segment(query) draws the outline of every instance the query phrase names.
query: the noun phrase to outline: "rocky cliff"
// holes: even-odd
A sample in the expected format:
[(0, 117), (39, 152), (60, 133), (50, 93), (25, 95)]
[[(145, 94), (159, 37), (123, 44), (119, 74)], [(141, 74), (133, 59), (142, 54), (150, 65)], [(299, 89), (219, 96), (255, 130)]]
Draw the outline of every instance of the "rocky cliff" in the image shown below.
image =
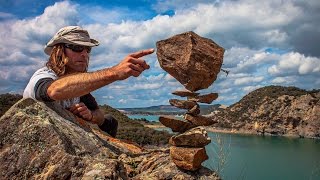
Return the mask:
[(258, 89), (250, 93), (244, 97), (238, 102), (223, 110), (211, 116), (220, 123), (214, 125), (215, 127), (224, 128), (234, 131), (241, 132), (247, 132), (257, 134), (262, 134), (299, 137), (320, 138), (320, 90), (307, 91), (292, 87), (270, 86)]
[(29, 99), (22, 99), (9, 109), (0, 119), (0, 177), (4, 179), (94, 179), (219, 179), (216, 173), (204, 167), (195, 172), (186, 171), (179, 169), (171, 162), (168, 149), (149, 150), (111, 137), (100, 131), (96, 125), (88, 123), (76, 117), (56, 104), (52, 103), (46, 104)]

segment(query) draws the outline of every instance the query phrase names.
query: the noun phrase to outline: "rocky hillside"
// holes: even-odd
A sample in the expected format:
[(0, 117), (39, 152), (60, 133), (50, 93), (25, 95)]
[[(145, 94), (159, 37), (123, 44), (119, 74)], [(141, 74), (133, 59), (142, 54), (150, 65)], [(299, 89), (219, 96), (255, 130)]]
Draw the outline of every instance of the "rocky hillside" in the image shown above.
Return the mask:
[(100, 106), (100, 107), (105, 113), (106, 114), (110, 114), (117, 119), (119, 123), (118, 128), (117, 138), (131, 141), (136, 143), (142, 146), (149, 145), (161, 146), (166, 145), (168, 144), (169, 138), (172, 136), (166, 131), (159, 131), (146, 127), (140, 123), (129, 118), (125, 115), (119, 111), (107, 105)]
[(226, 109), (216, 114), (212, 117), (220, 123), (214, 125), (215, 127), (226, 128), (235, 131), (244, 131), (252, 133), (263, 134), (303, 137), (320, 138), (320, 90), (307, 91), (294, 87), (268, 86), (256, 90), (243, 97), (240, 101), (232, 105)]
[(220, 179), (215, 172), (203, 167), (197, 171), (185, 171), (178, 168), (171, 162), (168, 149), (146, 149), (133, 144), (110, 137), (105, 133), (99, 130), (98, 126), (77, 118), (71, 113), (55, 103), (47, 103), (37, 102), (31, 99), (22, 99), (10, 108), (0, 119), (0, 175), (1, 179)]
[[(172, 136), (166, 131), (160, 131), (154, 130), (150, 128), (144, 127), (141, 123), (132, 120), (122, 113), (115, 109), (107, 105), (99, 106), (106, 114), (110, 114), (117, 119), (119, 123), (118, 128), (117, 138), (137, 143), (139, 145), (144, 146), (148, 145), (155, 146), (164, 146), (168, 144), (169, 138)], [(5, 94), (0, 94), (0, 117), (14, 104), (22, 98), (22, 96), (17, 94)]]

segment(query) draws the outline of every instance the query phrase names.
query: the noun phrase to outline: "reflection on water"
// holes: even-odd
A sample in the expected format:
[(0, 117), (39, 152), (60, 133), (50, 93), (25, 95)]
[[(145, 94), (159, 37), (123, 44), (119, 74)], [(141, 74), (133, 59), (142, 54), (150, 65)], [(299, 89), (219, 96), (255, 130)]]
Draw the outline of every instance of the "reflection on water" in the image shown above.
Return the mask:
[[(227, 159), (227, 163), (224, 168), (222, 175), (225, 179), (257, 179), (261, 180), (278, 179), (288, 179), (292, 180), (309, 179), (320, 179), (320, 141), (311, 139), (297, 139), (281, 137), (240, 135), (228, 134), (220, 134), (221, 139), (225, 144), (223, 145), (226, 151), (229, 151)], [(214, 157), (217, 157), (218, 148), (216, 147), (215, 138), (216, 138), (215, 133), (208, 133), (213, 142), (206, 147), (209, 158), (203, 165), (212, 169), (216, 169), (218, 162)]]

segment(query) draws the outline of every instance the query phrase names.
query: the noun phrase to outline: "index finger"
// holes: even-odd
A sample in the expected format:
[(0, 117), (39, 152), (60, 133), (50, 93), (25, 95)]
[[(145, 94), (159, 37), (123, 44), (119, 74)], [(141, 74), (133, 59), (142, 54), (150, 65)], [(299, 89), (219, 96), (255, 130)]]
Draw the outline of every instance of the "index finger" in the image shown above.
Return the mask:
[(152, 54), (154, 51), (154, 50), (152, 47), (151, 49), (147, 49), (136, 52), (130, 54), (128, 55), (135, 58), (139, 58), (142, 57), (146, 55)]

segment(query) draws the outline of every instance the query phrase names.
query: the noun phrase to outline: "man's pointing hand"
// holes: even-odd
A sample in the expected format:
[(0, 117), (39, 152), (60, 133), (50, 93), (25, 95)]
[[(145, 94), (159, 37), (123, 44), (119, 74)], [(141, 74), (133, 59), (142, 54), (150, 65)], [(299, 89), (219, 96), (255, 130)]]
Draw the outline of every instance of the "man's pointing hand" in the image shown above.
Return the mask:
[(147, 50), (143, 50), (136, 52), (132, 53), (127, 56), (117, 65), (111, 68), (114, 72), (118, 78), (116, 79), (121, 80), (122, 80), (126, 79), (131, 76), (137, 77), (145, 70), (150, 68), (150, 66), (142, 59), (140, 58), (146, 55), (152, 54), (154, 51), (154, 49), (145, 49)]

